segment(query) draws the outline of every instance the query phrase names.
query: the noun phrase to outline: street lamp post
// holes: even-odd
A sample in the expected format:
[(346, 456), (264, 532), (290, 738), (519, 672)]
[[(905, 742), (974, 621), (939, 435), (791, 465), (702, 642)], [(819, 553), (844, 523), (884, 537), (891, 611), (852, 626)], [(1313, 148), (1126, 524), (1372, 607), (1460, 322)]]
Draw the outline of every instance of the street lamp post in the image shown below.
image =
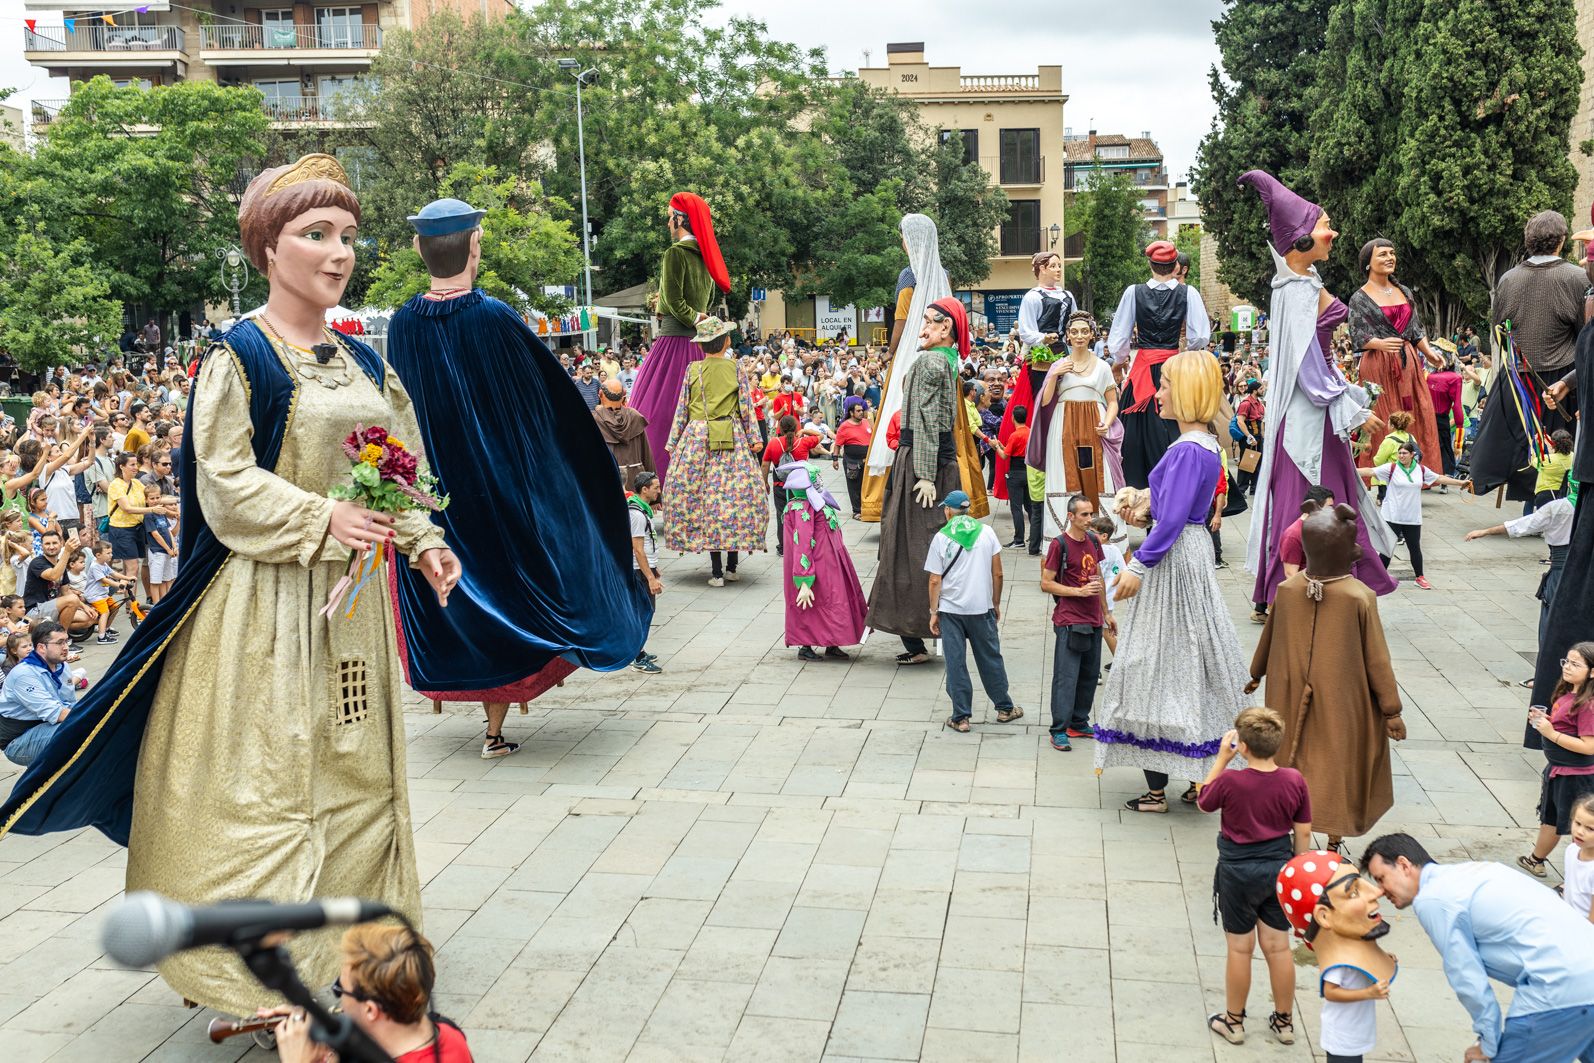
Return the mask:
[(558, 59), (558, 64), (561, 69), (571, 72), (577, 83), (578, 151), (581, 189), (582, 229), (581, 237), (584, 261), (585, 305), (590, 307), (593, 303), (590, 248), (591, 242), (588, 215), (584, 144), (584, 122), (582, 96), (583, 85), (596, 78), (597, 71), (593, 69), (582, 70), (578, 59)]
[(240, 293), (248, 282), (248, 265), (244, 254), (236, 247), (217, 248), (215, 254), (221, 264), (220, 270), (223, 286), (227, 288), (231, 294), (233, 316), (235, 320), (241, 317)]

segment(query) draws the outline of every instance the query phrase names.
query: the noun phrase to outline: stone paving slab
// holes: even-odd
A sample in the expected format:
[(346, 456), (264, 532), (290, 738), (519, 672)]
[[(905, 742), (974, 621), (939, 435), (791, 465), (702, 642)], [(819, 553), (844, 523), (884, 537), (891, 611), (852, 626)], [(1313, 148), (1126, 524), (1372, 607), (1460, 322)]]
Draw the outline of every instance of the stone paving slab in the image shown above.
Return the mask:
[[(1210, 913), (1216, 822), (1182, 806), (1162, 817), (1120, 811), (1143, 786), (1135, 771), (1094, 772), (1088, 742), (1069, 755), (1050, 750), (1045, 729), (1052, 636), (1034, 557), (1007, 551), (1002, 647), (1023, 724), (996, 725), (990, 704), (977, 694), (973, 733), (948, 732), (942, 665), (894, 668), (895, 638), (876, 635), (850, 663), (801, 664), (784, 644), (779, 564), (771, 554), (744, 559), (740, 583), (709, 589), (704, 558), (668, 556), (650, 650), (660, 655), (663, 675), (579, 673), (507, 724), (524, 748), (510, 759), (479, 760), (482, 720), (474, 709), (406, 703), (410, 785), (426, 930), (438, 949), (438, 1006), (465, 1024), (478, 1060), (738, 1061), (953, 1060), (1197, 1061), (1313, 1058), (1319, 1010), (1311, 955), (1298, 952), (1297, 1045), (1274, 1045), (1259, 1022), (1241, 1048), (1219, 1043), (1202, 1021), (1223, 1002), (1224, 940)], [(1519, 747), (1533, 644), (1542, 543), (1491, 539), (1463, 545), (1461, 533), (1514, 514), (1437, 493), (1424, 507), (1431, 593), (1407, 583), (1380, 603), (1412, 736), (1393, 756), (1397, 802), (1378, 830), (1410, 830), (1442, 858), (1514, 859), (1532, 838), (1541, 759)], [(121, 970), (99, 952), (97, 928), (120, 893), (126, 853), (93, 833), (0, 840), (0, 1060), (231, 1061), (271, 1058), (243, 1043), (207, 1044), (208, 1011), (188, 1011), (152, 972)], [(1379, 1061), (1454, 1061), (1473, 1038), (1416, 919), (1399, 914), (1388, 942), (1403, 962), (1399, 989), (1380, 1009)], [(1247, 621), (1250, 581), (1240, 569), (1248, 515), (1225, 522), (1224, 598), (1248, 655), (1260, 630)], [(877, 529), (845, 524), (860, 576), (872, 579)], [(1250, 1012), (1266, 1015), (1266, 969), (1256, 961)], [(98, 675), (111, 656), (91, 646), (84, 661)]]

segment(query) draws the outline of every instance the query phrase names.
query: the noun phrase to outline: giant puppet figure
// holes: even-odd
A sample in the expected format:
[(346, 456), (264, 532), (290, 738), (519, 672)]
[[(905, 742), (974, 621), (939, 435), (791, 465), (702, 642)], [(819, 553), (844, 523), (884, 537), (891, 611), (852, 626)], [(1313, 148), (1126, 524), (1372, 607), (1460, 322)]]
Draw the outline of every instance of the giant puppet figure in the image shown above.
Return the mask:
[[(893, 417), (902, 412), (904, 380), (921, 353), (919, 335), (925, 309), (938, 300), (951, 297), (951, 288), (939, 256), (938, 233), (935, 223), (923, 214), (905, 214), (899, 226), (910, 266), (901, 275), (896, 316), (902, 327), (888, 372), (867, 457), (862, 494), (862, 519), (871, 522), (882, 520), (883, 500), (887, 490), (886, 479), (893, 467), (890, 426)], [(950, 430), (960, 472), (960, 486), (971, 498), (970, 514), (978, 519), (990, 511), (979, 457), (966, 417), (960, 416)], [(969, 341), (965, 335), (962, 352), (967, 356)], [(957, 369), (955, 353), (952, 357), (954, 375)]]
[(868, 625), (901, 636), (905, 651), (896, 658), (900, 664), (919, 664), (929, 660), (925, 640), (931, 637), (928, 581), (923, 568), (933, 538), (946, 521), (938, 501), (963, 486), (954, 436), (956, 425), (967, 423), (958, 394), (955, 360), (971, 349), (966, 312), (960, 300), (948, 295), (923, 308), (917, 340), (922, 347), (902, 380), (899, 391), (902, 414), (900, 440), (886, 486), (880, 533), (879, 562), (869, 600)]
[(1336, 236), (1322, 207), (1303, 199), (1263, 171), (1253, 169), (1239, 179), (1259, 192), (1268, 211), (1275, 274), (1270, 312), (1271, 355), (1266, 377), (1269, 397), (1264, 424), (1266, 436), (1258, 477), (1260, 501), (1247, 546), (1247, 570), (1257, 575), (1253, 602), (1270, 602), (1284, 575), (1279, 547), (1285, 531), (1298, 518), (1308, 487), (1321, 484), (1358, 513), (1358, 540), (1363, 552), (1353, 569), (1358, 579), (1382, 596), (1397, 587), (1378, 557), (1393, 554), (1393, 537), (1360, 478), (1351, 457), (1349, 434), (1371, 416), (1366, 390), (1349, 383), (1330, 358), (1332, 332), (1348, 318), (1346, 305), (1326, 291), (1314, 265), (1326, 259)]
[[(360, 896), (380, 901), (419, 922), (421, 910), (405, 771), (404, 691), (387, 586), (382, 580), (350, 614), (323, 615), (329, 593), (347, 573), (350, 550), (390, 543), (418, 569), (443, 605), (461, 572), (440, 528), (419, 511), (388, 516), (327, 495), (351, 477), (342, 442), (357, 425), (385, 427), (415, 451), (421, 438), (410, 398), (396, 375), (370, 347), (324, 327), (324, 311), (338, 304), (353, 270), (360, 206), (336, 159), (310, 155), (254, 177), (239, 204), (243, 249), (271, 286), (266, 306), (213, 343), (203, 358), (189, 405), (182, 459), (182, 568), (171, 590), (131, 637), (106, 675), (74, 709), (0, 809), (0, 829), (35, 834), (94, 826), (128, 847), (126, 886), (196, 905), (252, 896), (290, 903), (318, 896)], [(226, 1013), (248, 1015), (273, 1000), (230, 952), (206, 949), (178, 952), (158, 964), (161, 975), (181, 996)], [(338, 931), (298, 934), (289, 946), (306, 984), (328, 985), (341, 968)]]
[(693, 343), (699, 321), (708, 316), (709, 308), (732, 284), (717, 241), (709, 206), (699, 194), (681, 191), (670, 199), (667, 222), (673, 242), (663, 255), (658, 292), (659, 334), (639, 370), (632, 389), (631, 404), (648, 420), (647, 434), (660, 477), (668, 489), (667, 471), (670, 458), (667, 445), (688, 364), (702, 358), (702, 349)]
[(560, 364), (514, 310), (473, 286), (480, 267), (481, 212), (456, 199), (431, 202), (410, 220), (417, 233), (414, 242), (432, 277), (428, 291), (411, 299), (392, 319), (387, 356), (402, 379), (410, 382), (423, 445), (451, 505), (435, 518), (464, 562), (465, 573), (447, 609), (439, 609), (417, 574), (406, 566), (393, 566), (401, 648), (411, 684), (433, 700), (485, 702), (487, 725), (482, 756), (489, 759), (515, 752), (501, 732), (509, 704), (534, 698), (579, 666), (610, 672), (633, 662), (647, 634), (653, 604), (632, 575), (631, 542), (623, 488), (595, 421)]
[(1249, 693), (1267, 676), (1266, 703), (1285, 719), (1285, 737), (1277, 763), (1300, 770), (1310, 789), (1313, 828), (1328, 834), (1331, 848), (1347, 837), (1364, 836), (1394, 803), (1389, 739), (1405, 739), (1400, 696), (1373, 591), (1351, 574), (1359, 553), (1354, 509), (1345, 504), (1326, 510), (1309, 501), (1302, 530), (1306, 567), (1280, 585), (1252, 661)]
[(1106, 345), (1114, 364), (1129, 363), (1121, 403), (1123, 483), (1140, 488), (1148, 486), (1149, 476), (1177, 435), (1172, 421), (1160, 415), (1155, 396), (1160, 383), (1162, 365), (1179, 351), (1182, 337), (1186, 349), (1204, 350), (1210, 337), (1210, 320), (1198, 290), (1182, 282), (1176, 275), (1179, 254), (1174, 244), (1166, 240), (1153, 242), (1145, 249), (1152, 275), (1149, 281), (1126, 288), (1114, 313)]

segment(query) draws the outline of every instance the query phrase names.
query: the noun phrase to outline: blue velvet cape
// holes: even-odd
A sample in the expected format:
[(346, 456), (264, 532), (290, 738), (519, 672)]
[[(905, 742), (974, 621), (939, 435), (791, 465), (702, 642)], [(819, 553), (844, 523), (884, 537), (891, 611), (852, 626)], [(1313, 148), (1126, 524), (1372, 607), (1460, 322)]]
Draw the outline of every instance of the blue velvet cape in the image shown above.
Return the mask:
[(629, 521), (618, 469), (587, 406), (557, 359), (508, 305), (475, 290), (457, 298), (435, 301), (418, 295), (396, 313), (390, 325), (388, 359), (411, 395), (429, 465), (451, 502), (435, 517), (462, 565), (462, 580), (443, 609), (419, 571), (398, 567), (399, 606), (407, 645), (410, 684), (421, 691), (485, 691), (526, 679), (558, 657), (581, 667), (607, 672), (632, 664), (645, 641), (653, 612), (652, 600), (633, 575)]
[[(197, 498), (194, 447), (187, 444), (180, 453), (181, 568), (173, 584), (120, 651), (109, 671), (75, 706), (61, 730), (22, 775), (0, 809), (0, 833), (41, 834), (93, 826), (123, 846), (128, 842), (132, 819), (134, 779), (142, 739), (161, 678), (166, 647), (193, 614), (218, 571), (233, 553), (209, 529)], [(298, 385), (260, 329), (248, 320), (238, 323), (209, 348), (204, 357), (233, 358), (247, 385), (253, 449), (260, 468), (275, 470)], [(371, 348), (351, 338), (339, 336), (345, 351), (380, 388), (385, 380), (385, 363)], [(185, 435), (192, 439), (192, 420), (205, 395), (195, 386), (187, 409)]]

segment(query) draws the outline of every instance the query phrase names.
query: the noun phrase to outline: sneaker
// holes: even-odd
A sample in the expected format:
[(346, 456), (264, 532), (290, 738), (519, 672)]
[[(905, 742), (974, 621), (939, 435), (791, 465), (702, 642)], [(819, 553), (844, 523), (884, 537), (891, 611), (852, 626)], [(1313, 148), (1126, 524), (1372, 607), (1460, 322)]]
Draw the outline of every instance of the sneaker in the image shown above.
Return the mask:
[(1219, 570), (1223, 570), (1229, 567), (1227, 562), (1220, 559), (1215, 561), (1215, 569)]
[(740, 578), (738, 572), (734, 569), (726, 571), (724, 579), (728, 582), (738, 582)]
[(724, 586), (725, 581), (723, 577), (711, 576), (708, 581), (708, 586), (717, 588)]
[(118, 640), (114, 635), (107, 634), (97, 636), (95, 639), (96, 644), (103, 645), (112, 645), (116, 644)]
[(1068, 738), (1075, 739), (1093, 739), (1095, 735), (1093, 727), (1088, 725), (1083, 728), (1066, 728), (1065, 733)]
[(1419, 576), (1414, 579), (1415, 584), (1420, 588), (1426, 590), (1431, 590), (1432, 588), (1431, 584), (1423, 576)]
[(658, 660), (658, 655), (644, 651), (639, 654), (639, 659), (655, 662)]
[(480, 755), (482, 759), (496, 759), (512, 754), (520, 748), (519, 744), (506, 741), (502, 735), (487, 735)]
[(654, 661), (646, 658), (638, 658), (632, 662), (632, 669), (648, 674), (658, 674), (662, 672), (662, 668)]
[(1058, 751), (1067, 752), (1072, 751), (1072, 747), (1067, 736), (1053, 734), (1050, 739), (1052, 748)]
[(1259, 610), (1253, 610), (1250, 614), (1250, 619), (1253, 624), (1265, 624), (1267, 620), (1267, 612)]

